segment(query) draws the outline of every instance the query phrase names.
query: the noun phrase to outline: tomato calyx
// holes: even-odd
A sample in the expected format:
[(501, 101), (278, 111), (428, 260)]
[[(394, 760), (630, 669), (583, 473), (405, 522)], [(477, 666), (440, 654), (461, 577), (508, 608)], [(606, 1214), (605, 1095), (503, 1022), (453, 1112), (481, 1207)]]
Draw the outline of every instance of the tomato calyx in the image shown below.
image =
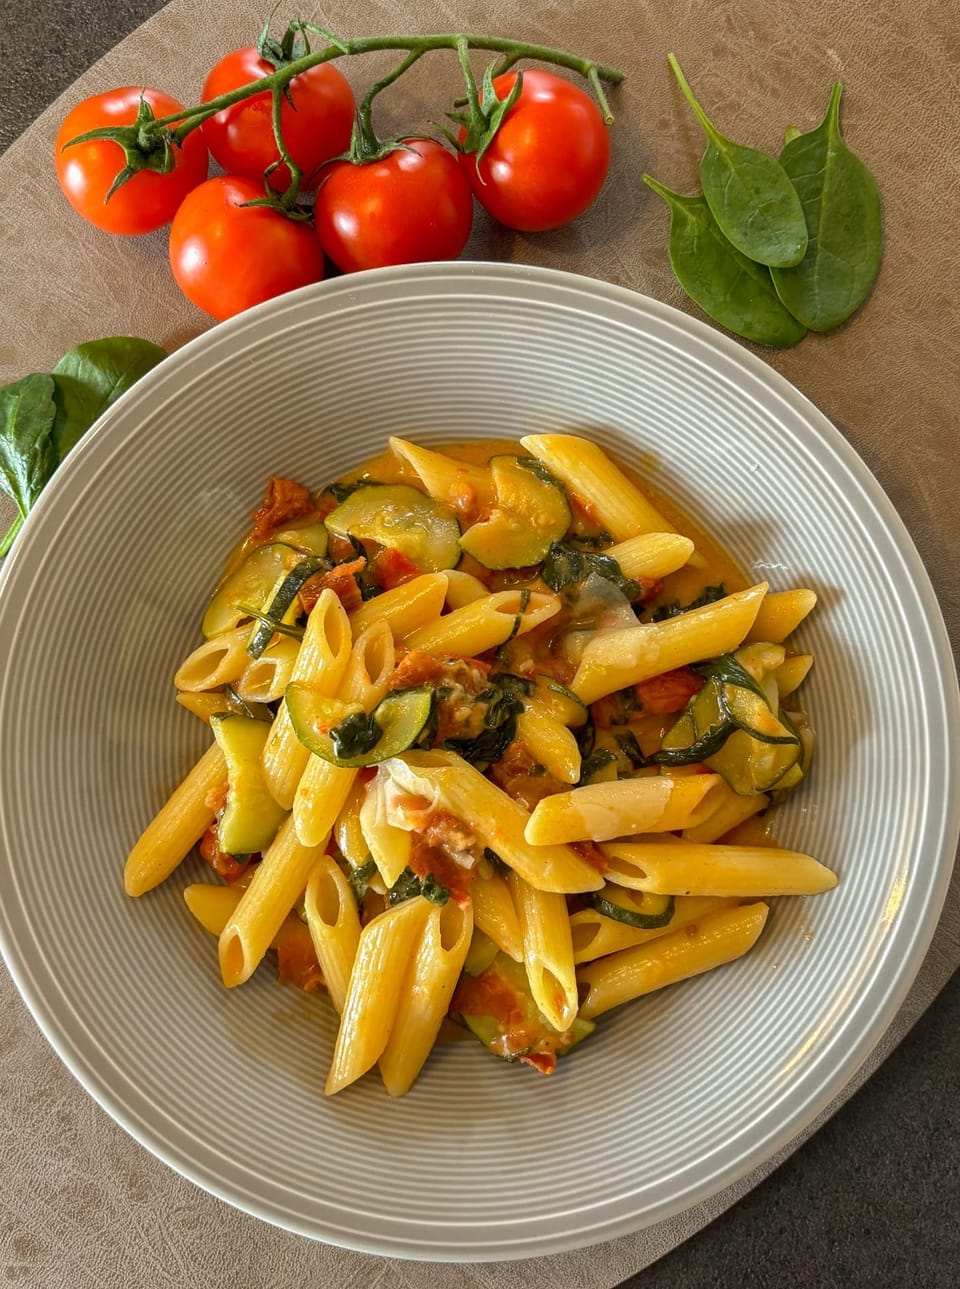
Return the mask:
[(137, 173), (151, 171), (163, 175), (171, 174), (177, 164), (174, 149), (180, 143), (164, 125), (158, 125), (156, 116), (147, 100), (141, 96), (135, 121), (130, 125), (106, 126), (87, 131), (68, 140), (61, 146), (63, 150), (91, 141), (108, 140), (117, 143), (124, 155), (124, 166), (118, 171), (104, 199), (105, 203), (125, 183)]
[(469, 62), (461, 56), (461, 62), (467, 89), (465, 100), (466, 112), (447, 113), (448, 119), (461, 128), (458, 136), (442, 127), (444, 135), (458, 151), (474, 155), (477, 166), (492, 143), (505, 117), (520, 96), (523, 82), (523, 71), (518, 69), (514, 83), (505, 99), (498, 98), (493, 82), (495, 75), (502, 74), (503, 60), (494, 60), (485, 68), (482, 85), (482, 93), (478, 91)]

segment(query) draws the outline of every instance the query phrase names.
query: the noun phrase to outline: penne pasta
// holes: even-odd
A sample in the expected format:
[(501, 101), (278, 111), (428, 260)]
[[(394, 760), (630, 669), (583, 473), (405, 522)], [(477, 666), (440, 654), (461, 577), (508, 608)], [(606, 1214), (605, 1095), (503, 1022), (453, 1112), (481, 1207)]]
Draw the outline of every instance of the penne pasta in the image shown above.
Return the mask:
[(646, 929), (631, 926), (590, 908), (579, 910), (570, 917), (575, 964), (580, 964), (649, 942), (699, 920), (706, 914), (734, 906), (735, 901), (715, 897), (676, 897), (673, 916), (668, 924), (662, 927)]
[(817, 604), (817, 595), (811, 590), (802, 588), (769, 593), (765, 596), (755, 619), (745, 638), (749, 642), (762, 642), (781, 643), (791, 635)]
[(183, 860), (214, 820), (215, 811), (207, 802), (226, 782), (226, 762), (218, 744), (213, 744), (169, 797), (142, 834), (127, 857), (124, 869), (124, 885), (126, 894), (139, 897), (164, 881)]
[(640, 490), (597, 444), (578, 436), (564, 434), (529, 435), (521, 439), (522, 446), (544, 463), (547, 468), (587, 510), (591, 517), (619, 543), (645, 532), (672, 532), (673, 528)]
[(363, 928), (351, 974), (325, 1090), (326, 1095), (333, 1095), (360, 1077), (378, 1061), (387, 1045), (410, 973), (411, 962), (433, 906), (420, 896), (383, 911)]
[(575, 737), (565, 725), (550, 713), (549, 709), (535, 698), (524, 700), (524, 709), (517, 718), (516, 735), (526, 746), (536, 762), (542, 764), (551, 775), (560, 782), (576, 783), (580, 777), (581, 767), (581, 754)]
[(234, 686), (237, 696), (246, 702), (257, 702), (267, 704), (280, 700), (293, 677), (300, 646), (296, 640), (286, 636), (279, 636), (258, 659), (247, 659), (247, 664)]
[(553, 594), (517, 589), (497, 592), (471, 602), (423, 626), (403, 638), (405, 648), (456, 656), (475, 657), (499, 646), (516, 635), (521, 635), (553, 617), (560, 609), (560, 598)]
[(470, 907), (462, 908), (451, 899), (441, 907), (434, 906), (429, 912), (398, 1002), (393, 1024), (379, 1062), (382, 1079), (389, 1096), (401, 1096), (410, 1089), (433, 1047), (452, 997), (470, 945), (473, 928), (473, 914)]
[[(324, 589), (309, 616), (291, 679), (311, 684), (321, 696), (330, 697), (337, 693), (350, 657), (351, 637), (350, 623), (338, 598), (330, 589)], [(286, 705), (282, 703), (277, 713), (263, 752), (263, 769), (268, 786), (277, 803), (287, 809), (292, 807), (297, 785), (310, 755), (294, 733)]]
[(770, 910), (764, 902), (710, 912), (700, 919), (653, 941), (586, 964), (577, 971), (578, 982), (585, 993), (579, 1014), (586, 1019), (591, 1019), (623, 1003), (725, 964), (742, 956), (756, 943)]
[(244, 626), (213, 637), (202, 644), (189, 655), (174, 674), (174, 684), (178, 690), (189, 692), (205, 691), (232, 684), (238, 680), (250, 661), (246, 648), (249, 637), (249, 627)]
[(520, 922), (508, 882), (488, 864), (481, 864), (471, 889), (471, 895), (476, 926), (492, 940), (497, 947), (517, 962), (523, 961), (523, 943)]
[(694, 542), (680, 534), (669, 532), (642, 533), (607, 548), (603, 553), (616, 560), (624, 576), (634, 578), (643, 577), (661, 579), (682, 568), (694, 553)]
[(350, 624), (355, 639), (381, 619), (387, 622), (397, 641), (440, 616), (447, 593), (448, 577), (447, 572), (434, 572), (416, 577), (367, 601), (350, 616)]
[(722, 781), (717, 775), (697, 774), (677, 778), (661, 775), (594, 783), (546, 797), (537, 804), (525, 828), (525, 840), (537, 846), (588, 840), (599, 841), (642, 833), (667, 832), (687, 827), (707, 817), (713, 807), (711, 795), (722, 787)]
[(761, 583), (753, 587), (663, 621), (597, 633), (586, 644), (571, 688), (586, 703), (677, 668), (734, 650), (744, 640), (754, 621), (767, 591), (767, 583)]
[(304, 847), (297, 839), (292, 818), (288, 818), (263, 856), (235, 911), (221, 933), (218, 949), (222, 978), (225, 985), (231, 987), (244, 983), (253, 974), (288, 914), (302, 894), (314, 863), (323, 854), (327, 838), (315, 847)]
[(398, 437), (390, 437), (389, 443), (390, 450), (413, 469), (429, 495), (451, 506), (461, 516), (472, 517), (489, 509), (494, 504), (495, 494), (491, 473), (488, 468), (472, 465), (435, 451), (421, 447)]
[(770, 804), (770, 797), (766, 794), (743, 795), (736, 793), (725, 784), (721, 783), (712, 797), (714, 808), (701, 822), (686, 827), (682, 833), (683, 839), (688, 842), (705, 843), (714, 843), (742, 823), (765, 810)]
[(560, 894), (538, 890), (513, 872), (507, 878), (521, 927), (524, 964), (531, 993), (540, 1010), (556, 1031), (563, 1033), (569, 1029), (578, 1012), (578, 995), (570, 924), (565, 897)]
[(446, 606), (449, 610), (456, 610), (485, 597), (489, 594), (489, 589), (480, 579), (472, 574), (454, 569), (444, 571), (444, 575), (447, 579)]
[(813, 657), (809, 654), (797, 654), (786, 658), (774, 674), (780, 700), (792, 694), (797, 690), (811, 670), (813, 663)]
[(387, 889), (393, 887), (409, 864), (412, 851), (412, 839), (409, 831), (394, 825), (389, 821), (378, 775), (367, 788), (359, 812), (359, 821), (365, 844)]
[(630, 884), (634, 889), (669, 895), (703, 895), (746, 898), (761, 896), (817, 894), (833, 888), (837, 882), (836, 874), (816, 860), (801, 853), (772, 847), (754, 847), (692, 843), (663, 845), (654, 840), (643, 843), (614, 843), (600, 847), (608, 859), (617, 861), (621, 869), (630, 868), (636, 877)]
[(340, 868), (330, 856), (322, 855), (316, 861), (308, 877), (305, 891), (304, 910), (311, 938), (330, 998), (338, 1013), (343, 1013), (349, 982), (359, 943), (361, 928), (356, 899), (348, 881)]

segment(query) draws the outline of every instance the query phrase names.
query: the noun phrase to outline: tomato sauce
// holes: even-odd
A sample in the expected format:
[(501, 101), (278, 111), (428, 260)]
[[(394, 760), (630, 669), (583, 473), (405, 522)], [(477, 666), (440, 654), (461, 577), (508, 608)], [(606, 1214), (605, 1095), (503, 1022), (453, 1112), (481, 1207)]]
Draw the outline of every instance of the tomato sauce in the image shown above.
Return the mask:
[(262, 503), (253, 513), (253, 526), (251, 537), (256, 542), (264, 542), (274, 533), (296, 520), (304, 519), (309, 516), (316, 517), (317, 509), (311, 493), (307, 488), (293, 480), (275, 476), (270, 476)]

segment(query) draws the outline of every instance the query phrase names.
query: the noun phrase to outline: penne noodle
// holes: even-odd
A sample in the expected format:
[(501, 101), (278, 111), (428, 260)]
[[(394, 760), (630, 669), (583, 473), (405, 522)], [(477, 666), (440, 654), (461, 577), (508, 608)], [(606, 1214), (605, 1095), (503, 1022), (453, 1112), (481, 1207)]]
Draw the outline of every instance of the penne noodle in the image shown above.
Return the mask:
[(603, 883), (602, 875), (572, 848), (562, 845), (533, 845), (525, 839), (524, 830), (530, 816), (519, 804), (455, 753), (439, 751), (405, 753), (383, 763), (381, 768), (406, 791), (423, 797), (466, 823), (487, 847), (528, 882), (541, 890), (570, 893), (599, 889)]
[(296, 640), (286, 636), (279, 636), (258, 659), (247, 659), (247, 665), (234, 686), (237, 695), (246, 702), (272, 703), (281, 699), (287, 686), (292, 680), (300, 645)]
[(519, 918), (522, 935), (523, 959), (531, 994), (538, 1007), (556, 1031), (563, 1033), (570, 1028), (577, 1014), (579, 1005), (570, 923), (565, 897), (561, 894), (539, 891), (512, 871), (507, 880)]
[(476, 926), (492, 940), (497, 947), (517, 962), (523, 961), (523, 948), (522, 933), (519, 918), (507, 880), (485, 863), (481, 864), (470, 890)]
[(621, 951), (586, 964), (576, 972), (581, 989), (586, 991), (580, 1010), (582, 1018), (591, 1019), (625, 1002), (723, 965), (740, 957), (752, 947), (763, 929), (769, 910), (765, 903), (755, 903), (713, 912), (649, 943)]
[(304, 910), (311, 938), (331, 1000), (338, 1013), (343, 1013), (349, 982), (359, 943), (361, 928), (356, 899), (347, 879), (338, 865), (329, 855), (322, 855), (315, 863), (306, 883)]
[(448, 584), (446, 572), (435, 572), (416, 577), (367, 601), (351, 615), (350, 622), (355, 639), (381, 619), (387, 622), (397, 641), (439, 616), (444, 604)]
[(734, 906), (735, 901), (709, 897), (676, 897), (674, 914), (670, 922), (663, 927), (648, 929), (636, 928), (589, 908), (580, 910), (571, 916), (570, 921), (575, 963), (580, 964), (649, 942), (699, 920), (706, 914)]
[(249, 626), (244, 626), (213, 637), (202, 644), (189, 655), (174, 674), (174, 684), (178, 690), (192, 692), (211, 690), (236, 682), (243, 673), (250, 661), (246, 648), (249, 637)]
[(565, 725), (553, 716), (545, 705), (538, 702), (536, 698), (524, 699), (524, 709), (517, 717), (516, 733), (538, 763), (542, 764), (551, 775), (561, 782), (576, 783), (580, 777), (581, 767), (581, 754), (575, 737)]
[(679, 534), (670, 532), (650, 532), (637, 535), (607, 548), (603, 553), (616, 560), (624, 576), (634, 578), (643, 577), (661, 579), (680, 569), (687, 563), (694, 551), (694, 541)]
[(489, 594), (489, 588), (477, 577), (472, 574), (454, 569), (444, 571), (448, 583), (445, 603), (448, 610), (456, 610), (485, 597)]
[(254, 972), (287, 916), (303, 893), (310, 871), (325, 849), (326, 838), (316, 847), (303, 847), (297, 838), (292, 818), (288, 818), (263, 856), (235, 911), (221, 933), (218, 949), (223, 983), (229, 987), (244, 983)]
[(451, 1000), (470, 945), (473, 928), (473, 910), (468, 906), (462, 909), (452, 898), (441, 907), (434, 906), (428, 914), (411, 968), (400, 995), (393, 1025), (378, 1064), (388, 1095), (401, 1096), (410, 1089), (434, 1045)]
[(717, 841), (737, 826), (766, 809), (770, 803), (770, 797), (766, 794), (741, 795), (734, 792), (724, 783), (713, 796), (715, 807), (702, 822), (686, 827), (682, 834), (684, 841), (700, 843), (712, 843)]
[(390, 450), (413, 469), (429, 494), (454, 508), (459, 515), (472, 517), (489, 509), (495, 502), (495, 492), (490, 469), (472, 465), (435, 451), (424, 448), (397, 437), (390, 437), (389, 443)]
[(427, 624), (403, 638), (405, 648), (432, 652), (443, 655), (473, 657), (498, 647), (516, 635), (522, 635), (555, 615), (562, 605), (559, 597), (551, 593), (514, 589), (489, 594)]
[(588, 840), (599, 841), (642, 833), (668, 832), (687, 827), (707, 817), (713, 807), (713, 795), (724, 782), (718, 775), (698, 774), (676, 778), (659, 775), (594, 783), (546, 797), (537, 804), (525, 828), (525, 839), (536, 846)]
[(767, 593), (753, 623), (745, 638), (746, 642), (762, 642), (781, 643), (789, 637), (816, 605), (817, 597), (813, 590), (799, 588), (785, 591)]
[(787, 657), (775, 673), (775, 678), (780, 700), (794, 693), (805, 679), (813, 665), (813, 656), (809, 654), (798, 654)]
[(391, 823), (388, 819), (379, 776), (366, 787), (359, 811), (359, 822), (367, 851), (372, 857), (386, 888), (391, 889), (409, 864), (412, 852), (412, 838), (410, 832)]
[(571, 688), (586, 703), (671, 670), (733, 650), (741, 644), (752, 626), (767, 591), (767, 583), (761, 583), (753, 587), (663, 621), (596, 633), (586, 642)]
[(222, 788), (227, 779), (226, 764), (221, 748), (215, 742), (204, 754), (169, 797), (142, 834), (127, 857), (124, 869), (124, 888), (129, 896), (139, 896), (156, 887), (173, 872), (203, 835), (215, 818), (215, 810), (207, 805), (208, 798)]
[(353, 869), (362, 868), (371, 857), (360, 823), (360, 810), (366, 795), (366, 785), (358, 779), (355, 780), (345, 803), (338, 815), (334, 827), (334, 839), (340, 852)]
[(663, 845), (654, 840), (642, 843), (613, 843), (600, 847), (609, 860), (616, 860), (622, 869), (631, 868), (636, 878), (629, 884), (635, 889), (663, 894), (751, 898), (762, 896), (817, 894), (831, 889), (837, 884), (837, 875), (816, 860), (801, 853), (767, 846), (759, 847), (689, 843)]
[(585, 508), (592, 518), (619, 543), (645, 532), (672, 532), (673, 528), (640, 490), (597, 444), (578, 436), (566, 434), (528, 435), (521, 439), (522, 446), (541, 461)]
[(362, 930), (345, 1000), (331, 1064), (325, 1087), (325, 1095), (333, 1095), (357, 1079), (377, 1062), (387, 1045), (422, 932), (434, 906), (420, 896), (388, 909), (368, 923)]
[[(184, 900), (190, 912), (206, 931), (218, 938), (241, 900), (244, 888), (237, 884), (226, 885), (207, 883), (196, 883), (186, 886), (183, 892)], [(270, 948), (276, 948), (282, 938), (298, 932), (304, 926), (295, 912), (286, 917), (277, 934), (271, 942)]]

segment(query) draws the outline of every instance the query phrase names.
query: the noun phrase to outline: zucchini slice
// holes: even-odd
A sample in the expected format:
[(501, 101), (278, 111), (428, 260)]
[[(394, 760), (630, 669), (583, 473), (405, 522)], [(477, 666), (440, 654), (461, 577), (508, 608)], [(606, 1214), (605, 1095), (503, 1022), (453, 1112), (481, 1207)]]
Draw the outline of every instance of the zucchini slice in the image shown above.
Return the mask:
[(454, 567), (460, 559), (460, 527), (451, 508), (407, 484), (361, 486), (354, 491), (324, 520), (329, 532), (363, 541), (371, 541), (399, 551), (422, 572), (432, 572)]
[(675, 911), (674, 895), (660, 895), (626, 889), (614, 889), (608, 886), (600, 892), (590, 892), (580, 897), (589, 905), (601, 914), (635, 929), (652, 930), (668, 926), (673, 919)]
[(571, 526), (572, 514), (563, 485), (530, 458), (528, 466), (524, 458), (502, 455), (491, 458), (490, 467), (496, 493), (496, 505), (490, 518), (468, 528), (460, 542), (462, 549), (486, 567), (495, 570), (533, 566), (542, 561), (553, 543), (559, 541)]
[[(562, 1033), (554, 1029), (539, 1010), (529, 990), (525, 967), (499, 951), (488, 967), (473, 978), (461, 977), (461, 985), (454, 997), (453, 1008), (458, 1017), (487, 1049), (503, 1060), (514, 1062), (525, 1058), (545, 1072), (549, 1071), (554, 1057), (564, 1055), (595, 1030), (595, 1023), (577, 1017), (568, 1031)], [(489, 1000), (490, 1010), (483, 1010), (484, 999)]]
[(206, 639), (223, 632), (235, 628), (247, 615), (240, 606), (251, 605), (259, 610), (265, 606), (271, 591), (278, 581), (299, 557), (299, 551), (288, 542), (274, 541), (256, 547), (230, 575), (218, 587), (205, 612), (201, 629)]
[(359, 707), (351, 711), (338, 702), (320, 697), (308, 683), (292, 682), (285, 691), (285, 699), (293, 728), (299, 740), (310, 752), (339, 767), (358, 768), (376, 764), (411, 748), (428, 722), (433, 708), (434, 690), (427, 685), (389, 693), (369, 715)]
[(300, 560), (282, 579), (277, 586), (264, 611), (265, 621), (260, 621), (253, 630), (246, 651), (254, 658), (259, 658), (267, 647), (274, 633), (274, 624), (282, 621), (305, 582), (316, 573), (329, 568), (329, 562), (319, 556), (309, 556)]
[(226, 803), (218, 823), (218, 839), (221, 850), (236, 856), (260, 852), (268, 846), (276, 834), (287, 813), (274, 799), (269, 791), (262, 771), (261, 756), (271, 727), (269, 723), (233, 713), (214, 713), (210, 720), (211, 729), (226, 761), (228, 786)]

